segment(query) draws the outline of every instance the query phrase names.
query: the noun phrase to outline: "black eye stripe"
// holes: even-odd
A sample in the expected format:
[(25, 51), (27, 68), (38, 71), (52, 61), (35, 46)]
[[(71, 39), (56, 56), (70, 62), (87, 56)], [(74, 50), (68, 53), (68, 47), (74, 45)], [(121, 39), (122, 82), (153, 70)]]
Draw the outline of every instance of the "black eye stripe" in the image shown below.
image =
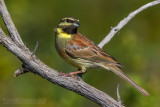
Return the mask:
[(68, 19), (66, 19), (66, 22), (70, 22), (70, 20)]
[(69, 19), (66, 19), (66, 22), (70, 23), (74, 23), (74, 21)]

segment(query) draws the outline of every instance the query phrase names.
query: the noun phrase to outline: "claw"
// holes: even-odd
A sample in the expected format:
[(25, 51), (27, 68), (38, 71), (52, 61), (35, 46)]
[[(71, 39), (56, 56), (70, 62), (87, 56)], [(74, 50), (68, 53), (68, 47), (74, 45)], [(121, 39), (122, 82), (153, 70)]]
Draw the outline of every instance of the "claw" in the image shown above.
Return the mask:
[(78, 79), (78, 77), (73, 75), (74, 74), (68, 73), (59, 72), (61, 76), (70, 77), (74, 77), (72, 78)]
[[(60, 72), (60, 75), (63, 76), (68, 77), (72, 77), (76, 79), (78, 79), (82, 78), (82, 71), (80, 69), (79, 71), (67, 73)], [(73, 76), (76, 74), (77, 74), (77, 76)]]

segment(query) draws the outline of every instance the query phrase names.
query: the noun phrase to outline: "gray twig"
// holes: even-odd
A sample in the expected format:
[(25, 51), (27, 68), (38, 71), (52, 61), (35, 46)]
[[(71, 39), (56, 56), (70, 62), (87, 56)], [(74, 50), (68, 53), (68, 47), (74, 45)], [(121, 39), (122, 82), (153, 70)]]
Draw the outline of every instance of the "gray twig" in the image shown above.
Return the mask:
[(38, 47), (39, 43), (37, 40), (36, 45), (32, 53), (32, 56), (36, 54), (35, 53)]
[(102, 47), (110, 41), (115, 35), (116, 33), (117, 35), (117, 31), (118, 32), (132, 19), (138, 14), (144, 10), (150, 7), (154, 6), (158, 4), (160, 4), (160, 0), (155, 0), (157, 1), (153, 1), (149, 3), (144, 5), (138, 9), (132, 12), (125, 18), (119, 22), (117, 26), (112, 28), (108, 35), (97, 45), (102, 48)]
[(119, 83), (117, 86), (117, 100), (122, 106), (122, 102), (120, 98), (119, 89)]
[(14, 74), (14, 77), (16, 77), (22, 74), (29, 72), (30, 71), (26, 71), (22, 68), (21, 68), (17, 70), (16, 70)]
[(26, 65), (22, 64), (22, 68), (19, 69), (14, 72), (14, 77), (16, 77), (22, 74), (29, 72), (29, 70), (24, 66)]
[(12, 20), (10, 15), (4, 2), (4, 0), (0, 0), (0, 12), (4, 22), (10, 35), (13, 41), (14, 40), (16, 42), (18, 43), (16, 44), (23, 45), (24, 45), (20, 36)]

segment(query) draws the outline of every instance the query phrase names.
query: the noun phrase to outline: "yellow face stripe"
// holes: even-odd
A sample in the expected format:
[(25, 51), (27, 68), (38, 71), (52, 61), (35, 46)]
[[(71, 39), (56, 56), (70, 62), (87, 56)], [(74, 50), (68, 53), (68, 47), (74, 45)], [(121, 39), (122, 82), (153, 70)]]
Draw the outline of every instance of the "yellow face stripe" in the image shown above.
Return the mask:
[(80, 20), (71, 18), (67, 17), (69, 18), (65, 18), (61, 19), (64, 20), (68, 19), (74, 21), (78, 20), (76, 21), (80, 22), (78, 21)]
[(63, 29), (57, 28), (58, 37), (61, 38), (66, 38), (67, 39), (71, 38), (71, 35), (66, 33), (61, 30)]
[(72, 18), (65, 18), (61, 19), (64, 20), (68, 19), (74, 21), (74, 19)]
[(62, 22), (58, 25), (62, 26), (65, 25), (65, 26), (69, 26), (73, 24), (72, 23)]

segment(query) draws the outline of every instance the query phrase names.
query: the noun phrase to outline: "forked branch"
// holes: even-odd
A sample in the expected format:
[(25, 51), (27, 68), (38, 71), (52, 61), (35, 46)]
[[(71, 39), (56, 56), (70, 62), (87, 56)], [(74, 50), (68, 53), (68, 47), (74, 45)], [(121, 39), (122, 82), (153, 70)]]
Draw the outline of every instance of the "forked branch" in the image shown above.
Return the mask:
[[(32, 52), (27, 48), (21, 40), (19, 34), (12, 21), (8, 11), (5, 5), (4, 0), (0, 0), (0, 11), (6, 26), (11, 37), (11, 38), (5, 34), (3, 30), (0, 27), (0, 43), (4, 46), (11, 52), (20, 59), (23, 64), (22, 68), (18, 70), (15, 72), (15, 76), (22, 74), (29, 71), (36, 74), (40, 75), (41, 77), (46, 79), (54, 84), (61, 86), (65, 88), (81, 95), (95, 102), (99, 105), (105, 107), (119, 107), (122, 105), (118, 103), (118, 102), (108, 95), (101, 91), (93, 87), (86, 83), (81, 79), (77, 79), (70, 77), (65, 77), (60, 75), (59, 72), (53, 69), (52, 69), (39, 60), (34, 54), (36, 49)], [(37, 44), (36, 47), (38, 46)]]
[[(51, 68), (46, 65), (35, 56), (24, 44), (15, 26), (5, 5), (4, 0), (0, 0), (0, 12), (2, 16), (4, 22), (9, 33), (11, 37), (7, 36), (1, 28), (0, 29), (0, 44), (2, 44), (4, 46), (11, 52), (20, 59), (24, 66), (21, 67), (23, 68), (15, 72), (19, 74), (16, 75), (19, 75), (25, 72), (27, 72), (29, 71), (36, 74), (41, 76), (42, 78), (46, 79), (54, 84), (58, 85), (81, 95), (93, 101), (99, 105), (105, 107), (123, 107), (123, 105), (115, 100), (111, 97), (105, 93), (93, 87), (86, 83), (81, 79), (77, 79), (70, 77), (65, 77), (60, 75), (59, 72)], [(101, 47), (102, 47), (106, 44), (105, 43), (109, 42), (114, 35), (126, 24), (134, 17), (132, 12), (129, 16), (133, 17), (131, 18), (126, 18), (118, 24), (118, 26), (112, 29), (109, 35), (112, 35), (105, 37), (108, 39), (104, 39), (99, 45)], [(147, 8), (160, 3), (160, 1), (158, 0), (159, 1), (154, 1), (146, 5), (144, 5), (143, 9), (139, 10), (136, 11), (139, 11), (135, 14), (138, 14), (140, 10), (141, 11)], [(117, 98), (120, 99), (120, 97)]]

